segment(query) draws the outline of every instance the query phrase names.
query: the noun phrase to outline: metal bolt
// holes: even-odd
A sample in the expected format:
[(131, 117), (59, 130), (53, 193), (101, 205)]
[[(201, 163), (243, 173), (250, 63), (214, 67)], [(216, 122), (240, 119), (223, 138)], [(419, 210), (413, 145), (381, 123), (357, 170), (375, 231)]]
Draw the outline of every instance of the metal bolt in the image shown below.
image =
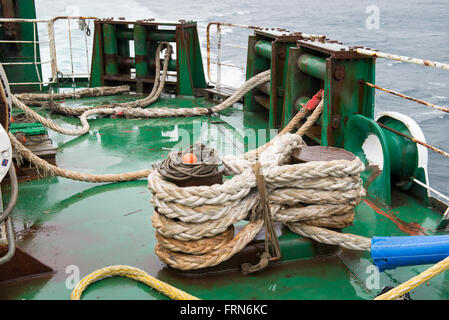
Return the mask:
[(339, 81), (345, 78), (345, 68), (340, 66), (341, 67), (337, 67), (334, 73), (334, 78), (338, 81)]

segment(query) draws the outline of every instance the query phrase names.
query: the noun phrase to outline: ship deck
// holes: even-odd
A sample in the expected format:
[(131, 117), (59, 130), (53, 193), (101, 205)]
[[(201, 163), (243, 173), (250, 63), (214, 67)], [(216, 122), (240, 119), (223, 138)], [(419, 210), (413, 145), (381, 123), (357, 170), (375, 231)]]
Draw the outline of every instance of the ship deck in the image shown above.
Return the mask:
[[(69, 299), (71, 291), (68, 278), (72, 273), (70, 266), (79, 267), (80, 277), (105, 266), (120, 264), (141, 268), (153, 276), (202, 299), (372, 299), (385, 286), (395, 286), (425, 270), (428, 266), (402, 267), (381, 273), (380, 289), (369, 289), (365, 283), (370, 275), (366, 268), (372, 264), (369, 253), (359, 253), (348, 250), (338, 250), (309, 259), (276, 263), (255, 274), (244, 276), (237, 270), (204, 274), (187, 274), (171, 269), (161, 262), (153, 251), (156, 242), (150, 218), (153, 210), (146, 180), (118, 183), (96, 184), (74, 181), (57, 177), (48, 177), (19, 184), (19, 200), (12, 214), (19, 248), (55, 270), (52, 274), (0, 284), (0, 299)], [(78, 137), (65, 136), (54, 132), (48, 133), (57, 149), (57, 165), (63, 168), (90, 173), (118, 173), (144, 169), (165, 158), (171, 149), (182, 142), (179, 137), (180, 130), (187, 130), (195, 143), (200, 141), (223, 152), (245, 152), (246, 148), (241, 138), (246, 129), (268, 129), (268, 120), (263, 113), (244, 113), (240, 105), (212, 117), (145, 119), (100, 118), (90, 120), (91, 129), (88, 134)], [(442, 214), (395, 189), (395, 205), (387, 209), (366, 197), (356, 209), (354, 225), (342, 231), (365, 236), (411, 236), (419, 234), (434, 234), (434, 229)], [(164, 295), (130, 279), (115, 277), (90, 285), (82, 299), (167, 299)], [(423, 285), (412, 291), (412, 299), (449, 299), (449, 271), (436, 277), (427, 285)], [(210, 105), (204, 98), (163, 96), (153, 107), (170, 106), (189, 107)], [(66, 105), (94, 105), (100, 102), (136, 99), (141, 97), (127, 95), (66, 101)], [(48, 116), (57, 123), (67, 128), (79, 128), (79, 119), (53, 115)], [(216, 131), (230, 133), (222, 142), (217, 139)], [(293, 244), (290, 252), (285, 252), (287, 256), (293, 256), (297, 247)], [(283, 237), (291, 239), (288, 230), (283, 230)], [(6, 188), (3, 198), (6, 202), (10, 194)]]

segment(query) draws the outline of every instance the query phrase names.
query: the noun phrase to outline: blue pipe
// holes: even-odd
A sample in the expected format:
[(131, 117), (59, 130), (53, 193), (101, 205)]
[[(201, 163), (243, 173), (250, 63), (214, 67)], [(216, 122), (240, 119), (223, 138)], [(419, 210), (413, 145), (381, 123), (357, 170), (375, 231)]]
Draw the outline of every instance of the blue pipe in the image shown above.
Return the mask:
[(393, 237), (372, 237), (371, 254), (375, 264), (381, 271), (389, 269), (393, 269), (400, 266), (406, 266), (437, 263), (449, 256), (449, 235), (442, 235), (438, 236), (415, 236)]

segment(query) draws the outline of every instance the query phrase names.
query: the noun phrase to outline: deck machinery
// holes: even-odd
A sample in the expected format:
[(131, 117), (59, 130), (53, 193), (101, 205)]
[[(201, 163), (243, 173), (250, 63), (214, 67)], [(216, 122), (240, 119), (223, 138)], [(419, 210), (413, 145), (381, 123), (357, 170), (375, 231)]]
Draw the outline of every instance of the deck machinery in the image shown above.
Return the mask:
[[(168, 137), (182, 126), (192, 128), (195, 120), (205, 127), (225, 125), (241, 130), (248, 127), (267, 129), (284, 127), (315, 93), (324, 89), (324, 110), (322, 116), (305, 138), (309, 144), (343, 148), (355, 153), (365, 164), (367, 169), (362, 175), (367, 194), (357, 208), (353, 226), (340, 230), (365, 236), (405, 236), (446, 234), (435, 228), (447, 206), (430, 195), (427, 190), (410, 182), (412, 178), (428, 184), (426, 153), (414, 143), (384, 127), (390, 127), (406, 135), (416, 137), (422, 134), (410, 118), (392, 112), (374, 119), (374, 89), (364, 83), (375, 83), (375, 58), (357, 54), (356, 48), (322, 37), (311, 39), (300, 33), (288, 33), (256, 30), (248, 39), (246, 79), (268, 69), (272, 72), (271, 81), (248, 93), (244, 99), (243, 110), (215, 115), (221, 122), (208, 117), (170, 119), (169, 123), (159, 119), (151, 120), (102, 119), (97, 121), (112, 126), (113, 135), (109, 129), (94, 128), (96, 134), (88, 135), (89, 144), (72, 142), (73, 154), (83, 154), (78, 159), (83, 163), (91, 157), (86, 154), (93, 150), (104, 150), (106, 159), (117, 159), (113, 154), (129, 158), (129, 146), (136, 146), (134, 139), (151, 142), (151, 149), (132, 152), (130, 161), (121, 161), (121, 171), (158, 161), (167, 155), (163, 149), (175, 143)], [(56, 231), (46, 228), (48, 237), (55, 237), (54, 244), (43, 249), (48, 240), (36, 233), (33, 247), (26, 236), (18, 239), (18, 246), (25, 245), (29, 252), (53, 268), (56, 272), (42, 280), (17, 279), (0, 290), (1, 298), (68, 298), (65, 273), (68, 264), (79, 266), (83, 274), (104, 264), (119, 263), (134, 264), (177, 287), (203, 298), (333, 299), (374, 298), (381, 289), (367, 286), (368, 268), (373, 263), (368, 253), (361, 253), (315, 242), (292, 233), (285, 228), (279, 230), (282, 259), (257, 275), (243, 276), (238, 271), (241, 262), (255, 261), (257, 253), (262, 252), (263, 242), (257, 239), (240, 253), (216, 267), (189, 272), (176, 271), (161, 264), (152, 251), (155, 241), (148, 215), (124, 214), (115, 212), (127, 199), (140, 208), (148, 208), (148, 201), (139, 195), (145, 191), (145, 182), (125, 183), (121, 186), (107, 185), (91, 188), (85, 184), (61, 179), (47, 178), (21, 184), (15, 224), (26, 220), (35, 229), (54, 226)], [(159, 42), (167, 41), (177, 45), (169, 66), (171, 72), (166, 93), (157, 106), (168, 106), (178, 103), (184, 106), (212, 105), (202, 97), (206, 86), (196, 22), (160, 23), (154, 20), (133, 21), (105, 19), (95, 21), (90, 86), (130, 84), (132, 89), (140, 93), (149, 92), (154, 82), (155, 50)], [(85, 297), (146, 298), (149, 293), (133, 291), (133, 286), (121, 287), (116, 296), (104, 284), (94, 284)], [(384, 285), (396, 285), (423, 270), (425, 266), (393, 269), (382, 273), (380, 282)], [(449, 298), (446, 275), (441, 279), (437, 279), (429, 286), (416, 290), (416, 298)], [(95, 239), (86, 251), (84, 242), (77, 242), (74, 231), (84, 234), (87, 238)], [(96, 230), (82, 222), (86, 208), (94, 222)], [(104, 283), (119, 285), (130, 283), (127, 279), (110, 279)], [(43, 185), (44, 199), (36, 199), (37, 187)], [(67, 142), (55, 133), (52, 138), (63, 146)], [(49, 187), (59, 190), (56, 196), (48, 198)], [(139, 249), (128, 250), (118, 257), (116, 253), (126, 247)], [(134, 134), (123, 139), (117, 130)], [(30, 229), (25, 226), (18, 231), (28, 235)], [(19, 76), (6, 69), (8, 78)], [(157, 299), (163, 297), (152, 291), (151, 297)], [(102, 102), (99, 98), (88, 101), (92, 104)], [(64, 90), (57, 84), (52, 84), (54, 90)], [(63, 250), (70, 251), (70, 263), (65, 260), (68, 256)], [(223, 282), (222, 272), (229, 274)], [(99, 169), (96, 164), (92, 164), (91, 170)], [(29, 213), (31, 206), (37, 215)], [(24, 33), (15, 39), (24, 39)], [(369, 150), (378, 150), (374, 156)], [(67, 152), (61, 156), (67, 161)], [(103, 205), (108, 213), (103, 215)], [(58, 251), (64, 258), (58, 259)], [(64, 165), (63, 159), (57, 165)]]

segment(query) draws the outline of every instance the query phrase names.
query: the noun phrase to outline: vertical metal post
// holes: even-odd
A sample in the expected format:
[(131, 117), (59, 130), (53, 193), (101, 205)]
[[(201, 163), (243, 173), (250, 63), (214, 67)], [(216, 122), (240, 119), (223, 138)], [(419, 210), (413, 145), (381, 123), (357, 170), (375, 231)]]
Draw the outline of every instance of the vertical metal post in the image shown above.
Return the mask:
[(221, 87), (221, 28), (220, 24), (217, 24), (217, 78), (216, 87), (219, 88)]
[(37, 62), (37, 23), (35, 22), (32, 23), (33, 27), (33, 38), (34, 56), (34, 63), (36, 72), (38, 77), (39, 85), (40, 90), (42, 90), (42, 80), (40, 76), (39, 70)]
[(57, 76), (58, 70), (57, 65), (56, 50), (54, 32), (54, 20), (52, 20), (47, 23), (48, 36), (49, 40), (49, 46), (50, 56), (51, 66), (52, 78), (51, 82), (56, 82), (57, 80)]
[(71, 23), (69, 18), (67, 19), (68, 25), (68, 30), (69, 40), (70, 56), (71, 62), (71, 66), (72, 82), (75, 82), (74, 75), (73, 55), (72, 47), (71, 30)]
[[(134, 38), (135, 58), (135, 62), (136, 78), (147, 78), (149, 75), (148, 55), (147, 34), (147, 30), (145, 26), (135, 24), (134, 27)], [(160, 59), (157, 56), (156, 59)]]
[(87, 36), (88, 38), (87, 30), (91, 30), (89, 28), (90, 21), (89, 20), (86, 24), (86, 28), (88, 28), (84, 30), (85, 43), (86, 59), (86, 68), (88, 76), (87, 76), (90, 81), (90, 74), (89, 57), (88, 43)]
[(117, 47), (116, 26), (111, 24), (104, 24), (103, 27), (104, 52), (105, 56), (105, 71), (106, 75), (118, 75), (119, 73), (118, 65), (117, 60)]

